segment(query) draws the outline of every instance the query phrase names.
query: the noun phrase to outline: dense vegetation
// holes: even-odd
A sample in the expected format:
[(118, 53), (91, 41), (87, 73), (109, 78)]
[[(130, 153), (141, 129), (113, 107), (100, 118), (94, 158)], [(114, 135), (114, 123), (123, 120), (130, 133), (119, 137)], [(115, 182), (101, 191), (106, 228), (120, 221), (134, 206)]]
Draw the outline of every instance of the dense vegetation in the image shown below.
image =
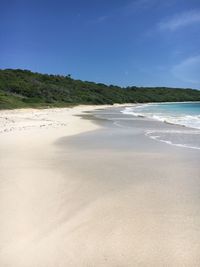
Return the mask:
[(26, 70), (22, 70), (18, 69), (14, 70), (10, 69), (0, 70), (0, 109), (28, 107), (53, 107), (51, 106), (57, 107), (81, 104), (102, 104), (125, 103), (134, 103), (139, 102), (144, 103), (148, 102), (181, 101), (200, 101), (200, 91), (189, 89), (167, 88), (161, 87), (157, 88), (131, 87), (123, 88), (116, 86), (77, 80), (72, 79), (70, 76), (51, 75), (36, 73)]

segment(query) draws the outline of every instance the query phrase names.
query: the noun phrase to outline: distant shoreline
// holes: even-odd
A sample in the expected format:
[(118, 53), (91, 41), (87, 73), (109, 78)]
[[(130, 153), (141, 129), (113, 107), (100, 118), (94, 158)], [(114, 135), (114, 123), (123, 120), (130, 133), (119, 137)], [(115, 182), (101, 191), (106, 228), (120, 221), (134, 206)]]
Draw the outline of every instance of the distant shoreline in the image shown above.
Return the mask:
[(95, 106), (96, 108), (100, 107), (104, 107), (103, 108), (107, 106), (107, 107), (124, 106), (144, 105), (155, 104), (155, 105), (158, 104), (183, 103), (200, 103), (200, 101), (178, 101), (174, 102), (151, 102), (145, 103), (141, 102), (133, 103), (114, 103), (111, 105), (101, 104), (99, 105), (83, 104), (80, 105), (80, 104), (69, 106), (58, 107), (54, 106), (50, 107), (49, 106), (33, 107), (26, 107), (18, 108), (4, 109), (0, 109), (0, 113), (2, 111), (15, 111), (22, 110), (26, 111), (31, 110), (43, 110), (60, 109), (67, 109), (74, 108), (82, 106), (87, 108), (88, 107)]
[(139, 87), (135, 86), (121, 87), (114, 85), (107, 85), (102, 83), (98, 83), (78, 80), (73, 79), (71, 76), (51, 75), (36, 73), (27, 70), (13, 69), (6, 69), (4, 70), (0, 70), (0, 109), (30, 108), (61, 107), (68, 107), (78, 105), (111, 105), (115, 103), (123, 104), (130, 103), (154, 103), (167, 102), (200, 101), (200, 90), (191, 89), (160, 87)]

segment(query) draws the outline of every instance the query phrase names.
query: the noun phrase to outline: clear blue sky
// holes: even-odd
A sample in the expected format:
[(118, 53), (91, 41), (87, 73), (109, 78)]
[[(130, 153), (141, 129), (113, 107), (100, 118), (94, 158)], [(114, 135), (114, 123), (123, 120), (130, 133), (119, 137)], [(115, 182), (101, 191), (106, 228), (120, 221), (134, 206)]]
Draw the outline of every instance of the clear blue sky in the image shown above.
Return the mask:
[(124, 86), (130, 85), (147, 86), (163, 86), (200, 88), (200, 0), (72, 0), (0, 0), (0, 68), (21, 68), (44, 73), (61, 74), (71, 74), (74, 78)]

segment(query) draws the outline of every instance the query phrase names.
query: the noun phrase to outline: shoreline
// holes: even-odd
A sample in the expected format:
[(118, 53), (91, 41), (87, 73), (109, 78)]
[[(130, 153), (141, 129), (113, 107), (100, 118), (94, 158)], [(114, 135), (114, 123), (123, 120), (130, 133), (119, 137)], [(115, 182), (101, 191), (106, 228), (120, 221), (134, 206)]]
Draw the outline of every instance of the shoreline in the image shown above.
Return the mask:
[[(23, 114), (27, 113), (29, 114), (34, 112), (39, 114), (43, 112), (48, 112), (49, 110), (49, 113), (66, 111), (68, 114), (66, 115), (75, 115), (76, 117), (77, 113), (75, 112), (79, 112), (79, 116), (85, 112), (91, 111), (97, 109), (111, 108), (120, 107), (135, 107), (143, 105), (146, 106), (146, 105), (167, 104), (189, 103), (200, 103), (200, 101), (180, 101), (178, 102), (158, 102), (138, 103), (132, 103), (118, 104), (118, 103), (111, 105), (78, 105), (71, 107), (62, 107), (42, 108), (31, 108), (9, 109), (4, 109), (0, 110), (0, 135), (2, 132), (2, 123), (1, 119), (16, 113), (19, 114)], [(189, 129), (200, 130), (197, 128), (195, 128), (187, 126), (182, 124), (178, 124), (153, 118), (143, 115), (138, 115), (134, 114), (133, 116), (139, 117), (143, 117), (152, 120), (154, 120), (175, 125), (180, 125)]]
[[(70, 108), (61, 108), (39, 109), (22, 109), (4, 110), (0, 110), (0, 134), (3, 134), (15, 131), (19, 132), (24, 133), (24, 130), (39, 130), (41, 131), (46, 128), (51, 129), (57, 129), (59, 132), (59, 128), (62, 128), (64, 136), (65, 135), (77, 134), (85, 131), (90, 130), (96, 129), (96, 125), (92, 126), (92, 122), (86, 122), (82, 123), (82, 119), (77, 116), (81, 116), (84, 112), (88, 112), (97, 109), (102, 109), (112, 107), (128, 106), (133, 104), (129, 104), (123, 105), (118, 104), (114, 105), (81, 105)], [(66, 127), (67, 132), (64, 131)]]
[[(196, 104), (200, 103), (199, 101), (194, 101), (196, 102), (172, 102), (168, 103), (164, 102), (158, 103), (151, 103), (142, 105), (137, 107), (137, 106), (132, 108), (134, 109), (128, 107), (123, 110), (122, 113), (133, 116), (146, 118), (152, 120), (159, 121), (163, 123), (175, 125), (178, 125), (184, 127), (189, 130), (193, 130), (198, 132), (200, 131), (199, 118), (199, 114), (193, 114), (195, 115), (188, 113), (176, 114), (175, 116), (167, 111), (167, 110), (159, 112), (159, 110), (156, 112), (155, 110), (151, 111), (152, 106), (159, 106), (157, 107), (167, 104), (183, 104), (181, 103), (188, 104), (192, 103)], [(140, 110), (138, 114), (138, 112), (137, 108), (143, 108), (147, 107), (150, 106), (150, 110), (146, 113), (145, 110)], [(189, 121), (188, 123), (188, 119), (189, 117)], [(195, 125), (193, 124), (196, 123)]]
[[(176, 267), (186, 265), (191, 267), (200, 262), (199, 251), (200, 228), (199, 199), (199, 164), (198, 160), (199, 152), (174, 147), (154, 141), (144, 135), (145, 130), (152, 126), (158, 129), (171, 127), (160, 122), (140, 119), (132, 116), (129, 122), (124, 115), (119, 113), (119, 106), (91, 106), (86, 110), (83, 106), (72, 109), (60, 109), (5, 113), (8, 119), (2, 120), (2, 112), (0, 116), (1, 127), (10, 130), (0, 134), (0, 145), (1, 149), (0, 158), (0, 211), (1, 215), (0, 226), (0, 265), (11, 267), (53, 267), (57, 266), (64, 267), (107, 266), (111, 267), (122, 266), (171, 266)], [(118, 127), (111, 121), (123, 116), (121, 123), (122, 127)]]

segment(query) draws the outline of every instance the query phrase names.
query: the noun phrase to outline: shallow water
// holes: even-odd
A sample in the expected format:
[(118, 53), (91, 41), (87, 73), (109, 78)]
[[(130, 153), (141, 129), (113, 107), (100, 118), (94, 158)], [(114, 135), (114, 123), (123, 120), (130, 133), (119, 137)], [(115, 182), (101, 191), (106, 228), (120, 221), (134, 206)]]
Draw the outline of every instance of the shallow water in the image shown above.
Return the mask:
[(139, 105), (131, 107), (127, 107), (121, 111), (123, 114), (127, 115), (144, 117), (155, 120), (167, 123), (184, 126), (178, 130), (156, 131), (150, 130), (146, 132), (146, 135), (155, 140), (182, 147), (186, 147), (194, 149), (200, 149), (200, 102), (187, 102), (183, 103), (169, 103), (149, 104)]

